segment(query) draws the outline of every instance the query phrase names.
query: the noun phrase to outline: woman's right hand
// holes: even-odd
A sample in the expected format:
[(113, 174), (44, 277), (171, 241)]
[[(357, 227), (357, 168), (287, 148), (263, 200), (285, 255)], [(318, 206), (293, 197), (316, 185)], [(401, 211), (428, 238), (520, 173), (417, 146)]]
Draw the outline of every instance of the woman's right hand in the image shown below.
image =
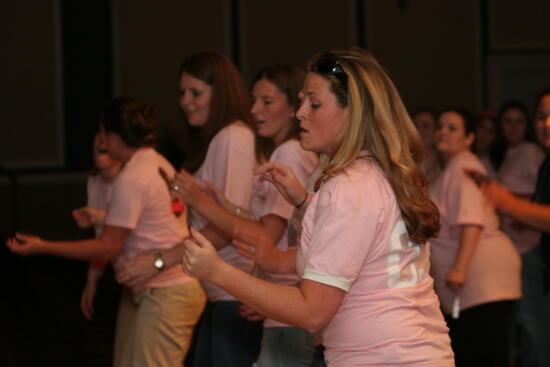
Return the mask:
[(267, 271), (277, 272), (278, 256), (280, 252), (273, 243), (267, 236), (252, 231), (235, 228), (233, 235), (233, 239), (232, 244), (240, 255), (252, 261), (261, 268)]
[(266, 319), (265, 315), (262, 314), (257, 311), (253, 308), (243, 303), (241, 303), (239, 307), (239, 310), (240, 316), (252, 322), (260, 321)]
[(295, 206), (297, 206), (303, 203), (307, 197), (308, 193), (296, 176), (290, 167), (278, 162), (267, 162), (259, 167), (255, 172), (260, 181), (268, 181), (272, 183), (289, 203)]
[(87, 280), (86, 285), (81, 296), (80, 306), (82, 311), (84, 315), (87, 320), (91, 320), (93, 316), (94, 312), (94, 301), (96, 293), (98, 280), (101, 276), (104, 270), (90, 265), (87, 276)]

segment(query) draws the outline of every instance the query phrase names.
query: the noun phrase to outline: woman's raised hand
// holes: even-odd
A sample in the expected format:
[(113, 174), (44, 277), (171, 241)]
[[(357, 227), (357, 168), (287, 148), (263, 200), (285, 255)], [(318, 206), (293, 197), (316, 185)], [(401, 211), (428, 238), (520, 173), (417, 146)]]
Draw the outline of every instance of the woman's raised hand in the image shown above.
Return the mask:
[(201, 186), (197, 183), (195, 179), (191, 174), (186, 171), (182, 169), (176, 175), (174, 179), (171, 184), (174, 195), (179, 199), (190, 206), (195, 206), (198, 201), (205, 195)]
[(268, 181), (272, 183), (289, 203), (295, 206), (297, 206), (303, 203), (307, 197), (308, 193), (304, 187), (295, 175), (292, 168), (278, 162), (267, 162), (259, 167), (255, 172), (260, 181)]
[(193, 228), (191, 228), (191, 237), (184, 240), (185, 247), (182, 262), (183, 267), (186, 273), (201, 280), (212, 280), (215, 276), (216, 270), (218, 270), (220, 264), (223, 263), (216, 250), (209, 240), (204, 237), (201, 233)]

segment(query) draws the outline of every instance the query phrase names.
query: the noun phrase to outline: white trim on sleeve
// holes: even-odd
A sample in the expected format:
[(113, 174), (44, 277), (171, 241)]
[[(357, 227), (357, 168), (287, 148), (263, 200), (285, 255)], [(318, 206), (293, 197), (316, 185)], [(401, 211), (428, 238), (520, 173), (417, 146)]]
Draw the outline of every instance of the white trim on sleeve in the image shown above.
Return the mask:
[(351, 287), (352, 282), (343, 278), (339, 277), (329, 274), (310, 269), (305, 269), (302, 279), (307, 279), (328, 285), (336, 287), (348, 292)]

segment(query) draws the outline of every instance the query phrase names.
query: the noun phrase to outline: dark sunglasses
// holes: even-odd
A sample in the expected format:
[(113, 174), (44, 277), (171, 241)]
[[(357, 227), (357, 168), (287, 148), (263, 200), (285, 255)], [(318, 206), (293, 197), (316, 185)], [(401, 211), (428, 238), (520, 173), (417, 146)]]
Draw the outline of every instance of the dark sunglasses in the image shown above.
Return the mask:
[(347, 76), (343, 69), (339, 60), (337, 56), (331, 53), (320, 56), (316, 64), (316, 68), (319, 73), (324, 74), (333, 74), (342, 84), (346, 91), (348, 82)]

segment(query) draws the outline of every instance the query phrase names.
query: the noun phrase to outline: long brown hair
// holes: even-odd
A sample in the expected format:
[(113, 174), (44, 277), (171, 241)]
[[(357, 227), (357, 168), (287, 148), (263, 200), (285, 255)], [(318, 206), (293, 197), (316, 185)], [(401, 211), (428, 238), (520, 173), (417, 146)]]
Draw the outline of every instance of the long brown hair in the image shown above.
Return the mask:
[(180, 118), (182, 122), (184, 131), (184, 142), (183, 146), (184, 152), (184, 158), (183, 167), (192, 173), (198, 170), (204, 161), (208, 147), (212, 139), (221, 129), (235, 121), (242, 121), (252, 129), (253, 124), (250, 109), (250, 102), (248, 93), (242, 76), (232, 61), (224, 55), (218, 52), (210, 50), (205, 50), (190, 56), (183, 60), (179, 68), (178, 77), (186, 73), (212, 86), (212, 95), (208, 118), (206, 124), (201, 127), (193, 127), (188, 124), (185, 114), (180, 110)]
[(318, 61), (328, 53), (317, 54), (309, 62), (308, 71), (318, 74), (331, 82), (331, 88), (337, 98), (338, 103), (343, 107), (349, 106), (348, 120), (339, 138), (338, 145), (333, 155), (325, 157), (327, 165), (316, 184), (317, 188), (324, 182), (341, 173), (355, 161), (362, 150), (367, 149), (379, 163), (394, 193), (411, 241), (420, 244), (424, 243), (431, 237), (437, 236), (439, 229), (439, 212), (436, 206), (430, 199), (427, 193), (428, 182), (418, 166), (424, 157), (424, 146), (392, 81), (374, 57), (363, 49), (353, 48), (349, 50), (332, 50), (329, 54), (334, 55), (340, 64), (346, 76), (347, 87), (335, 73), (322, 73), (318, 68)]
[[(257, 72), (253, 80), (252, 86), (262, 79), (267, 80), (275, 85), (281, 92), (285, 94), (287, 101), (296, 112), (300, 102), (298, 96), (300, 91), (303, 87), (305, 76), (305, 72), (299, 67), (292, 65), (273, 65), (264, 67)], [(268, 160), (275, 148), (274, 142), (269, 138), (264, 138), (255, 133), (256, 151), (256, 158), (258, 162), (264, 162)], [(294, 139), (298, 139), (299, 135), (299, 120), (293, 115), (290, 128), (284, 140)]]

